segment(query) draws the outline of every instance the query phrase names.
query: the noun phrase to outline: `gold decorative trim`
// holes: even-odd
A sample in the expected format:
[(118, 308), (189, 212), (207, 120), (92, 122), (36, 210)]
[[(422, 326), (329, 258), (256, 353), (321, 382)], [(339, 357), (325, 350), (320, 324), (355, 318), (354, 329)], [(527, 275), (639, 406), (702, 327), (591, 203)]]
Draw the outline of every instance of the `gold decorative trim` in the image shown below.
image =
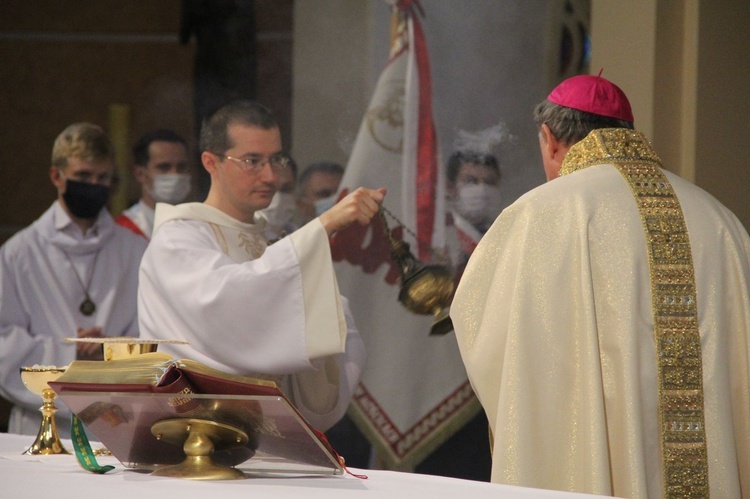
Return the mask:
[(223, 233), (218, 225), (209, 221), (209, 225), (214, 233), (217, 241), (220, 245), (222, 247), (223, 251), (226, 255), (229, 255), (228, 245)]
[(416, 466), (482, 410), (481, 406), (472, 389), (470, 383), (466, 381), (437, 405), (413, 426), (403, 432), (393, 423), (378, 402), (364, 386), (359, 385), (355, 391), (348, 413), (355, 423), (371, 441), (385, 469), (404, 471), (413, 471)]
[(258, 234), (251, 234), (249, 235), (243, 232), (239, 232), (237, 236), (237, 245), (245, 251), (245, 253), (254, 259), (260, 258), (266, 250), (266, 241)]
[(583, 140), (573, 145), (567, 153), (561, 166), (559, 175), (562, 176), (598, 164), (625, 162), (647, 162), (661, 166), (661, 162), (648, 140), (639, 132), (627, 129), (600, 129), (593, 131)]
[(667, 178), (661, 170), (660, 160), (642, 134), (628, 129), (604, 129), (595, 131), (570, 149), (561, 168), (561, 176), (597, 164), (612, 163), (629, 184), (641, 216), (648, 248), (658, 367), (659, 410), (665, 498), (697, 497), (709, 498), (708, 464), (703, 395), (701, 346), (698, 325), (695, 275), (689, 238), (681, 206)]

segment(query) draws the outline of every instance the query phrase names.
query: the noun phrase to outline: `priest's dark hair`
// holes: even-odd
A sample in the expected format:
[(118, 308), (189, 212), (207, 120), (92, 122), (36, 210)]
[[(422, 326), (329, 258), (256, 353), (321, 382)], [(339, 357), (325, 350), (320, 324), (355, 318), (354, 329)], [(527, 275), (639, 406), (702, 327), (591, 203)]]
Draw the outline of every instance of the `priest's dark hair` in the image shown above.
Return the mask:
[(238, 100), (230, 103), (222, 107), (203, 121), (199, 141), (200, 150), (218, 153), (222, 153), (229, 149), (233, 146), (228, 136), (228, 129), (230, 125), (237, 124), (256, 127), (266, 130), (278, 128), (278, 123), (272, 112), (266, 107), (256, 101), (246, 100)]

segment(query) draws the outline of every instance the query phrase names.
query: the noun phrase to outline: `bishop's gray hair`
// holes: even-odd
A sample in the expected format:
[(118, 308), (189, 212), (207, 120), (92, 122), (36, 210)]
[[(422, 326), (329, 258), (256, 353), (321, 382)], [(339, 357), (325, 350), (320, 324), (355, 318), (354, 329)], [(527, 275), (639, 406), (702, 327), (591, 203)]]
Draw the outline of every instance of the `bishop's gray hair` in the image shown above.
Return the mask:
[(542, 124), (547, 124), (551, 132), (558, 140), (567, 145), (572, 145), (585, 138), (592, 130), (606, 128), (619, 128), (634, 129), (634, 123), (618, 119), (586, 112), (559, 105), (545, 99), (534, 109), (534, 120), (538, 128), (541, 129)]

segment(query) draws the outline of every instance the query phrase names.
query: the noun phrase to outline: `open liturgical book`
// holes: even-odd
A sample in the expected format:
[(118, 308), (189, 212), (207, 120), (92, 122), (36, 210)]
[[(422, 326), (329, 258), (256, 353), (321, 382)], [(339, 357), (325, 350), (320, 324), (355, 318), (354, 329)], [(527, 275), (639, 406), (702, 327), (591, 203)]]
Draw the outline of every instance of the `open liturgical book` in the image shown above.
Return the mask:
[[(186, 458), (182, 443), (161, 438), (163, 425), (174, 420), (197, 421), (196, 427), (205, 425), (223, 429), (214, 435), (212, 458), (218, 465), (236, 467), (243, 471), (265, 473), (326, 474), (343, 474), (343, 468), (336, 453), (327, 442), (322, 434), (310, 426), (274, 382), (229, 374), (190, 360), (176, 360), (166, 354), (154, 352), (126, 359), (107, 361), (74, 361), (56, 381), (49, 383), (52, 388), (86, 426), (125, 467), (154, 470), (162, 466), (179, 464)], [(233, 437), (226, 439), (226, 427)]]

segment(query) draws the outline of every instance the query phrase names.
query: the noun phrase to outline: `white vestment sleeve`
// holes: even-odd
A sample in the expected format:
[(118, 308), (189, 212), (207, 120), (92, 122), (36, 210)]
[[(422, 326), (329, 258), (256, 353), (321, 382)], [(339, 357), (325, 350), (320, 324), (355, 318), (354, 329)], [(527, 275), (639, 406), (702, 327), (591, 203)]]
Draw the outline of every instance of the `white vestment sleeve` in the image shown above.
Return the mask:
[(358, 384), (365, 365), (366, 355), (364, 343), (357, 329), (346, 298), (341, 297), (344, 308), (347, 328), (347, 336), (345, 353), (318, 359), (312, 362), (316, 370), (295, 374), (291, 380), (291, 394), (296, 406), (309, 422), (317, 429), (325, 431), (342, 418), (346, 411), (352, 396)]
[[(337, 283), (327, 236), (321, 222), (316, 218), (289, 236), (299, 259), (299, 267), (301, 272), (305, 315), (305, 335), (307, 339), (307, 347), (310, 358), (315, 358), (326, 355), (332, 351), (341, 351), (347, 329)], [(327, 239), (321, 244), (321, 232)]]
[[(318, 247), (328, 247), (327, 236), (320, 223), (307, 225), (299, 231), (308, 244), (293, 245), (289, 236), (268, 247), (259, 259), (237, 263), (222, 251), (209, 224), (201, 221), (175, 220), (160, 226), (144, 255), (139, 284), (139, 316), (142, 337), (186, 340), (190, 346), (165, 345), (164, 351), (178, 357), (190, 358), (219, 369), (237, 373), (288, 374), (311, 368), (311, 347), (316, 357), (341, 353), (345, 345), (345, 330), (340, 329), (341, 310), (329, 250), (322, 252)], [(308, 310), (312, 310), (315, 327), (308, 327)], [(300, 261), (315, 269), (302, 269)], [(304, 286), (316, 290), (305, 293)]]
[(289, 236), (260, 251), (254, 246), (257, 228), (228, 218), (224, 213), (204, 205), (194, 203), (175, 207), (157, 207), (157, 228), (142, 262), (139, 286), (139, 317), (142, 338), (185, 340), (189, 345), (163, 344), (159, 349), (178, 358), (189, 358), (221, 370), (249, 376), (270, 377), (278, 382), (306, 419), (315, 427), (325, 431), (343, 416), (359, 380), (365, 360), (364, 347), (345, 300), (339, 295), (327, 234), (319, 220), (315, 219)]
[(29, 331), (30, 319), (24, 311), (17, 292), (15, 268), (10, 255), (5, 251), (0, 251), (0, 394), (12, 403), (37, 412), (41, 404), (41, 399), (26, 388), (21, 381), (19, 366), (48, 365), (56, 365), (59, 359), (72, 359), (74, 355), (74, 344), (65, 343), (58, 337), (43, 335), (34, 335)]

